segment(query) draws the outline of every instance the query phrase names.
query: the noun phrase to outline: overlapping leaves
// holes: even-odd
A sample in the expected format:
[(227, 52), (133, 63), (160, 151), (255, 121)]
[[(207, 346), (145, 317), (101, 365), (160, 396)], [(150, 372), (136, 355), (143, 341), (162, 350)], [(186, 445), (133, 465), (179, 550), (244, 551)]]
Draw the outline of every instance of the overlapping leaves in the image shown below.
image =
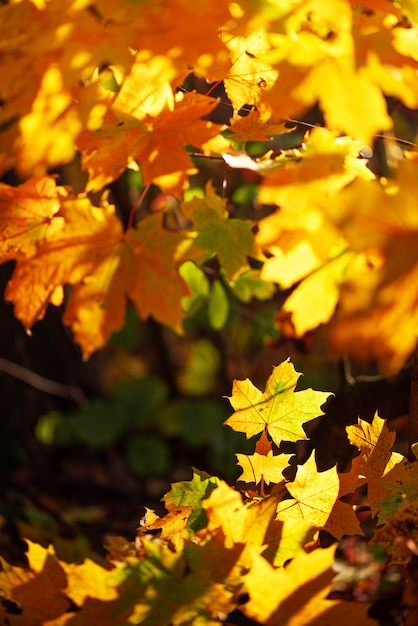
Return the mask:
[[(293, 479), (289, 480), (280, 475), (269, 495), (241, 494), (224, 482), (196, 470), (192, 480), (174, 484), (164, 500), (168, 513), (160, 517), (149, 509), (141, 522), (135, 544), (120, 538), (109, 539), (107, 563), (102, 566), (87, 560), (82, 564), (68, 564), (58, 559), (52, 550), (28, 542), (28, 567), (14, 567), (3, 561), (0, 582), (3, 597), (2, 618), (14, 626), (29, 624), (95, 624), (99, 618), (102, 624), (139, 623), (160, 626), (167, 624), (220, 624), (238, 607), (238, 597), (242, 598), (239, 608), (244, 614), (259, 623), (273, 626), (283, 620), (296, 626), (303, 626), (308, 618), (318, 620), (336, 618), (345, 625), (355, 618), (361, 626), (374, 624), (367, 615), (367, 604), (347, 603), (340, 599), (328, 599), (332, 578), (335, 547), (321, 548), (315, 540), (318, 529), (328, 529), (336, 538), (350, 533), (352, 523), (348, 512), (355, 513), (355, 506), (340, 502), (344, 512), (338, 508), (339, 497), (355, 492), (360, 485), (368, 484), (368, 501), (374, 514), (385, 508), (387, 533), (381, 530), (376, 534), (400, 558), (399, 548), (390, 545), (390, 538), (403, 527), (405, 533), (414, 511), (392, 498), (392, 512), (388, 513), (388, 499), (408, 489), (417, 489), (416, 479), (410, 472), (411, 467), (401, 456), (391, 452), (393, 438), (384, 421), (376, 415), (371, 423), (362, 421), (347, 428), (350, 441), (359, 451), (348, 472), (339, 473), (335, 467), (318, 473), (313, 453), (303, 464), (299, 464)], [(295, 395), (295, 373), (288, 360), (280, 366), (282, 387)], [(272, 455), (264, 441), (257, 456), (267, 458), (270, 467), (276, 461), (280, 472), (289, 461), (289, 455)], [(356, 535), (363, 532), (359, 525)]]

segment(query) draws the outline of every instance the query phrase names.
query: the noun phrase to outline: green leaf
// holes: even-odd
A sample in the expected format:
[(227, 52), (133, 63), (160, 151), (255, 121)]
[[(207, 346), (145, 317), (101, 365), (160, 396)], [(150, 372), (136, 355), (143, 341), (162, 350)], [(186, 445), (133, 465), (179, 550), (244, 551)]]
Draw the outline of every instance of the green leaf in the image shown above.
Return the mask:
[(197, 234), (194, 243), (208, 252), (208, 258), (216, 254), (220, 264), (230, 281), (241, 271), (248, 268), (247, 256), (252, 252), (254, 239), (251, 222), (238, 219), (228, 219), (228, 213), (225, 208), (226, 202), (215, 194), (212, 187), (208, 184), (205, 198), (196, 197), (189, 201), (182, 204), (181, 209), (186, 216), (193, 222), (193, 227)]
[(179, 437), (192, 448), (201, 448), (204, 446), (210, 446), (222, 430), (220, 427), (225, 418), (225, 407), (221, 402), (211, 398), (185, 398), (172, 403), (164, 409), (158, 413), (158, 424), (165, 435)]
[(273, 283), (262, 280), (259, 276), (259, 271), (255, 270), (250, 270), (243, 273), (234, 281), (229, 285), (234, 295), (242, 302), (249, 302), (254, 298), (261, 300), (266, 300), (272, 298), (276, 289)]
[(176, 506), (187, 506), (192, 508), (192, 512), (189, 518), (187, 526), (192, 535), (206, 526), (207, 520), (206, 513), (202, 506), (202, 501), (208, 497), (215, 488), (219, 485), (220, 481), (217, 477), (213, 477), (204, 472), (194, 469), (193, 472), (193, 479), (190, 481), (182, 481), (173, 484), (170, 491), (164, 496), (163, 500), (166, 505), (170, 503)]
[(206, 301), (209, 294), (209, 282), (203, 271), (194, 263), (191, 261), (186, 261), (179, 269), (180, 274), (187, 284), (192, 295), (186, 296), (182, 299), (182, 307), (187, 314), (191, 316), (197, 312)]
[(123, 421), (126, 427), (134, 427), (147, 424), (152, 417), (165, 405), (169, 395), (169, 391), (167, 385), (159, 378), (151, 376), (145, 376), (141, 378), (128, 379), (120, 382), (115, 386), (112, 392), (112, 399), (115, 405), (117, 405), (124, 414)]
[(125, 450), (125, 457), (129, 467), (133, 473), (139, 476), (146, 477), (163, 475), (169, 471), (171, 465), (169, 448), (166, 442), (159, 437), (155, 435), (144, 433), (138, 433), (128, 439)]
[(211, 327), (216, 330), (222, 329), (225, 325), (227, 321), (229, 312), (229, 302), (224, 288), (222, 284), (219, 280), (215, 280), (212, 284), (208, 306), (208, 316)]

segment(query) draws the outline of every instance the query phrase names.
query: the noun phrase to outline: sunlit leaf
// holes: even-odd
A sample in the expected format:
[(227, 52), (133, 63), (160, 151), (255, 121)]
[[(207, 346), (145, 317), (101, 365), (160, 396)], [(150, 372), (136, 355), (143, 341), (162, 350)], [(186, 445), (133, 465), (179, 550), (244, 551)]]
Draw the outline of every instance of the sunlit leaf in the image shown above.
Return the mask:
[(324, 392), (317, 392), (311, 389), (295, 392), (295, 388), (300, 375), (295, 370), (289, 359), (274, 369), (266, 384), (264, 394), (247, 379), (242, 381), (234, 381), (233, 390), (230, 400), (235, 412), (225, 423), (235, 430), (246, 433), (247, 439), (266, 430), (278, 447), (282, 441), (296, 441), (300, 439), (308, 439), (302, 425), (322, 414), (321, 407), (330, 395)]
[(296, 476), (293, 482), (287, 484), (286, 486), (293, 499), (281, 501), (278, 506), (278, 520), (301, 519), (318, 528), (323, 527), (329, 517), (338, 496), (340, 484), (336, 468), (331, 468), (323, 472), (318, 472), (313, 452), (310, 457), (303, 465), (299, 465)]

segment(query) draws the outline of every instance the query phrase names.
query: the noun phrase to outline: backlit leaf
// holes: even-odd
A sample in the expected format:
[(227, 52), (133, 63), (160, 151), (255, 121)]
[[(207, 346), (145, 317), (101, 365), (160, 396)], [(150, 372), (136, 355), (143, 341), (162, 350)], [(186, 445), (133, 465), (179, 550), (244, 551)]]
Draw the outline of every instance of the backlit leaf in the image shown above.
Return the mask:
[(340, 485), (337, 470), (333, 467), (323, 472), (318, 473), (313, 452), (310, 457), (303, 465), (299, 465), (295, 479), (286, 486), (293, 499), (281, 501), (278, 506), (278, 520), (302, 519), (318, 528), (325, 526), (339, 494)]
[[(14, 302), (15, 314), (27, 329), (44, 316), (48, 304), (52, 303), (56, 289), (68, 284), (74, 286), (64, 316), (64, 323), (71, 325), (75, 338), (86, 356), (104, 345), (112, 332), (122, 327), (124, 320), (127, 295), (133, 301), (140, 316), (145, 318), (151, 315), (172, 324), (177, 330), (181, 329), (182, 311), (180, 301), (189, 291), (173, 263), (181, 236), (162, 229), (159, 216), (154, 216), (140, 223), (136, 229), (130, 229), (125, 235), (112, 207), (94, 208), (86, 198), (76, 198), (63, 201), (60, 213), (66, 225), (53, 240), (42, 242), (34, 255), (19, 262), (7, 289), (6, 298)], [(154, 289), (161, 276), (167, 278), (164, 291)]]
[(253, 482), (257, 484), (262, 480), (267, 484), (274, 483), (276, 484), (284, 481), (283, 472), (289, 464), (289, 460), (292, 455), (288, 454), (273, 455), (272, 450), (266, 455), (256, 453), (252, 455), (237, 454), (238, 463), (241, 467), (243, 471), (238, 480), (249, 483)]
[(252, 569), (244, 578), (245, 584), (250, 593), (250, 600), (242, 607), (245, 615), (267, 626), (276, 626), (284, 622), (288, 626), (305, 626), (310, 623), (320, 626), (337, 623), (344, 626), (356, 623), (362, 626), (374, 626), (376, 622), (367, 616), (368, 605), (344, 602), (339, 600), (328, 600), (327, 596), (330, 590), (330, 584), (334, 575), (332, 568), (334, 558), (335, 546), (324, 549), (318, 549), (308, 553), (302, 551), (284, 568), (275, 569), (261, 556), (254, 556), (254, 563)]
[(361, 451), (361, 455), (355, 458), (352, 463), (351, 473), (356, 473), (359, 478), (363, 478), (368, 486), (368, 494), (367, 499), (373, 515), (377, 513), (379, 509), (378, 503), (390, 494), (385, 487), (385, 476), (405, 458), (398, 453), (390, 451), (395, 439), (395, 433), (390, 431), (386, 424), (386, 420), (381, 419), (376, 413), (371, 424), (360, 419), (357, 425), (347, 427), (349, 441)]
[(226, 210), (226, 203), (214, 191), (212, 185), (207, 185), (205, 198), (194, 197), (192, 200), (182, 203), (181, 208), (183, 212), (193, 223), (193, 228), (197, 233), (194, 243), (206, 251), (209, 256), (216, 254), (222, 267), (231, 281), (240, 271), (249, 269), (247, 257), (253, 249), (252, 223), (239, 219), (228, 219), (228, 214)]
[(232, 394), (230, 401), (235, 411), (233, 415), (227, 419), (225, 423), (235, 430), (246, 433), (247, 439), (266, 430), (276, 445), (280, 445), (281, 441), (296, 441), (300, 439), (308, 439), (302, 425), (322, 414), (321, 407), (330, 395), (324, 392), (317, 392), (311, 389), (295, 392), (295, 388), (300, 375), (295, 370), (289, 359), (274, 369), (266, 384), (264, 394), (247, 379), (243, 381), (234, 381)]

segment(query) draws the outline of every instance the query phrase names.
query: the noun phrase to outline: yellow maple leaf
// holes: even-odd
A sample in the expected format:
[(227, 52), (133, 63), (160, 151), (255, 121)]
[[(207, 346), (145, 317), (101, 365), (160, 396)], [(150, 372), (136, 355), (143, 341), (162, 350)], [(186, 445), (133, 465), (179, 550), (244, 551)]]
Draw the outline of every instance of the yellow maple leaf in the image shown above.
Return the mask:
[(275, 520), (268, 529), (265, 543), (267, 547), (262, 554), (274, 567), (281, 567), (288, 561), (296, 556), (308, 542), (312, 541), (317, 531), (315, 527), (309, 522), (303, 519), (287, 519), (283, 521)]
[(149, 50), (142, 50), (136, 54), (135, 62), (129, 73), (123, 80), (121, 87), (112, 105), (112, 109), (125, 115), (130, 115), (139, 120), (143, 119), (148, 115), (155, 117), (161, 113), (166, 107), (172, 111), (174, 107), (174, 96), (171, 84), (177, 73), (172, 60), (165, 56), (152, 56)]
[(245, 105), (257, 106), (264, 91), (270, 89), (276, 81), (278, 72), (261, 58), (267, 53), (269, 47), (268, 40), (265, 32), (261, 29), (254, 32), (247, 37), (234, 37), (226, 44), (231, 51), (232, 65), (224, 79), (225, 89), (232, 103), (234, 109), (238, 110)]
[(418, 224), (414, 207), (417, 190), (418, 158), (412, 156), (399, 162), (394, 179), (368, 182), (358, 179), (345, 189), (323, 210), (336, 226), (340, 226), (343, 234), (351, 249), (359, 254), (342, 287), (337, 315), (330, 329), (331, 337), (338, 349), (361, 360), (375, 357), (384, 373), (393, 374), (400, 369), (414, 348), (417, 325), (417, 300), (415, 291), (409, 287), (416, 281), (418, 270), (417, 242)]
[(165, 540), (173, 546), (175, 551), (177, 552), (183, 549), (185, 541), (188, 539), (190, 534), (187, 528), (188, 519), (193, 509), (189, 506), (177, 506), (170, 502), (166, 502), (167, 514), (160, 518), (151, 511), (147, 510), (146, 532), (152, 529), (161, 529), (161, 539)]
[(224, 423), (235, 430), (246, 433), (247, 439), (266, 430), (276, 445), (280, 446), (281, 441), (296, 441), (300, 439), (308, 439), (303, 429), (302, 424), (322, 414), (321, 408), (330, 394), (323, 392), (317, 392), (311, 389), (295, 392), (295, 388), (300, 375), (295, 370), (289, 359), (273, 369), (266, 386), (264, 394), (247, 379), (242, 381), (234, 380), (232, 395), (229, 399), (235, 411)]
[[(346, 268), (351, 258), (350, 252), (345, 252), (331, 260), (301, 282), (291, 294), (282, 307), (282, 311), (290, 313), (296, 336), (301, 337), (307, 332), (330, 320), (338, 303), (340, 292), (340, 286), (343, 282)], [(319, 301), (322, 306), (317, 306)]]
[(395, 439), (395, 433), (389, 430), (385, 421), (376, 413), (371, 423), (359, 419), (358, 424), (346, 428), (350, 443), (359, 449), (361, 454), (353, 459), (350, 474), (354, 474), (364, 479), (368, 486), (367, 491), (367, 498), (373, 517), (379, 510), (379, 502), (389, 495), (389, 491), (385, 486), (385, 476), (405, 459), (402, 455), (391, 450)]
[(22, 607), (22, 623), (30, 625), (40, 624), (49, 622), (55, 624), (64, 624), (66, 615), (70, 607), (70, 600), (64, 596), (67, 583), (67, 577), (60, 563), (56, 558), (53, 549), (48, 550), (39, 545), (27, 542), (29, 547), (28, 552), (29, 568), (14, 567), (3, 561), (0, 576), (2, 591), (6, 598), (15, 602)]
[(206, 511), (208, 519), (207, 527), (198, 533), (199, 538), (203, 538), (217, 529), (221, 528), (225, 538), (225, 547), (231, 547), (237, 543), (260, 547), (264, 545), (267, 531), (275, 515), (277, 501), (274, 497), (270, 497), (244, 504), (241, 495), (221, 480), (220, 486), (213, 490), (209, 497), (202, 502), (202, 506)]
[[(374, 134), (392, 128), (393, 123), (387, 112), (386, 104), (381, 90), (370, 80), (365, 71), (356, 73), (347, 71), (333, 60), (327, 60), (311, 70), (309, 77), (297, 88), (297, 96), (308, 105), (312, 105), (315, 101), (319, 100), (321, 109), (324, 113), (328, 128), (338, 129), (357, 139), (364, 141), (367, 145), (371, 145)], [(373, 110), (373, 116), (370, 116), (370, 110)]]
[(242, 473), (237, 480), (243, 481), (249, 483), (253, 482), (257, 484), (262, 480), (267, 484), (284, 482), (283, 472), (289, 465), (289, 460), (292, 454), (282, 454), (273, 456), (273, 452), (271, 450), (267, 455), (256, 453), (252, 455), (237, 454), (238, 463), (242, 468)]
[(370, 605), (336, 600), (328, 600), (327, 596), (330, 591), (330, 584), (334, 575), (332, 568), (336, 548), (332, 546), (326, 549), (317, 549), (309, 553), (302, 551), (284, 568), (274, 569), (262, 556), (254, 555), (252, 568), (244, 577), (244, 583), (250, 598), (248, 602), (242, 606), (241, 610), (248, 617), (268, 626), (278, 626), (282, 624), (289, 626), (305, 626), (309, 624), (321, 626), (337, 623), (341, 626), (350, 626), (354, 623), (364, 626), (374, 626), (375, 622), (366, 615)]
[(340, 484), (336, 467), (318, 473), (313, 453), (303, 465), (299, 465), (294, 481), (286, 485), (287, 489), (294, 498), (280, 502), (277, 509), (277, 518), (281, 520), (302, 519), (318, 529), (324, 527), (336, 502), (339, 492)]

